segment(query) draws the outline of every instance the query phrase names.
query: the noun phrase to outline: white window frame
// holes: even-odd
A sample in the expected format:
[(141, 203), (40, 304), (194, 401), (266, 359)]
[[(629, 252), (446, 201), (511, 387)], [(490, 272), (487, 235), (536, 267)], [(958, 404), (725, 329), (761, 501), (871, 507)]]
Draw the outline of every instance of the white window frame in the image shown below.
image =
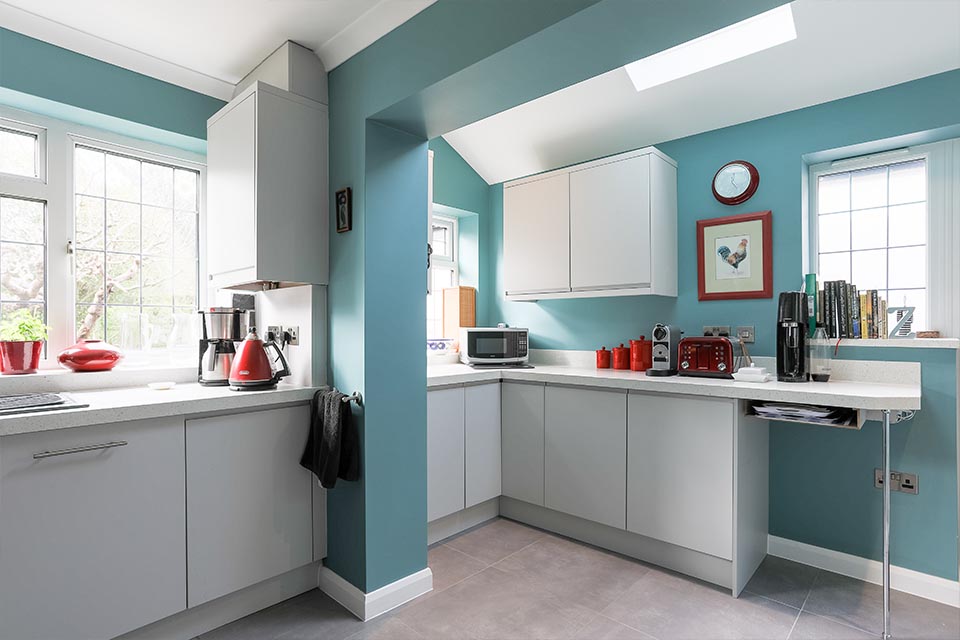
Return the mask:
[(960, 258), (955, 249), (960, 243), (960, 138), (863, 156), (816, 164), (809, 167), (808, 196), (807, 256), (810, 272), (816, 272), (818, 265), (818, 177), (923, 159), (926, 164), (927, 186), (927, 261), (926, 269), (928, 322), (931, 329), (938, 329), (943, 337), (960, 337), (960, 297), (956, 293), (960, 284)]
[(3, 178), (42, 184), (46, 182), (46, 176), (47, 164), (46, 160), (47, 138), (47, 132), (46, 128), (25, 122), (21, 122), (13, 119), (8, 119), (0, 117), (0, 129), (28, 134), (36, 137), (36, 176), (23, 176), (18, 174), (0, 173)]
[(433, 226), (443, 226), (448, 228), (450, 253), (442, 256), (436, 253), (432, 253), (428, 277), (431, 287), (428, 295), (442, 296), (444, 292), (432, 290), (432, 274), (434, 269), (448, 269), (453, 271), (453, 286), (459, 286), (459, 267), (458, 263), (459, 245), (459, 236), (458, 219), (451, 217), (433, 214), (430, 219), (430, 229), (431, 241)]
[[(0, 106), (0, 127), (43, 133), (40, 149), (40, 178), (0, 174), (0, 194), (46, 201), (46, 286), (45, 299), (48, 324), (51, 328), (41, 369), (58, 369), (56, 357), (59, 352), (75, 343), (75, 281), (71, 248), (74, 242), (74, 191), (73, 168), (75, 147), (79, 145), (199, 171), (199, 209), (198, 213), (199, 261), (198, 305), (202, 308), (207, 304), (205, 237), (206, 232), (206, 157), (200, 154), (15, 109)], [(156, 349), (147, 362), (147, 366), (166, 364), (169, 358), (165, 350)]]

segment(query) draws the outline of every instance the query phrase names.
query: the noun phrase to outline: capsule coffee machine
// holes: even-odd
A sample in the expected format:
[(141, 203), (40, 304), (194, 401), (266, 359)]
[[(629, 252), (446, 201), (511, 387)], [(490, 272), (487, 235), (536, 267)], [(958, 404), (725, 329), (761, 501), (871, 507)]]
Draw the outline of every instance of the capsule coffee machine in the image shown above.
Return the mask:
[(803, 292), (781, 292), (779, 297), (777, 327), (777, 380), (784, 382), (804, 382), (808, 381), (806, 333), (806, 321), (808, 316), (807, 297)]
[(239, 309), (227, 307), (212, 307), (208, 310), (198, 311), (202, 319), (202, 337), (199, 344), (198, 380), (201, 385), (210, 386), (226, 386), (229, 382), (229, 375), (236, 352), (235, 342), (242, 341), (247, 329), (242, 324), (243, 312)]

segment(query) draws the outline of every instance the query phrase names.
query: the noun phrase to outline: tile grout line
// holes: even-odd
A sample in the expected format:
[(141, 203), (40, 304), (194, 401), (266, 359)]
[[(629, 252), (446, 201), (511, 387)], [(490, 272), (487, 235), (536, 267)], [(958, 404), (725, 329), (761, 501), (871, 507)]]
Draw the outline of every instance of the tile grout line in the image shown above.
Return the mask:
[(496, 562), (491, 564), (488, 568), (493, 567), (503, 562), (513, 556), (536, 544), (545, 538), (547, 536), (541, 536), (541, 537), (528, 544), (514, 552), (513, 552), (502, 558)]
[(653, 640), (659, 640), (656, 636), (632, 626), (624, 622), (615, 619), (601, 612), (596, 613), (598, 616), (615, 623), (637, 632), (644, 636), (652, 639)]
[(814, 612), (806, 609), (807, 602), (816, 585), (820, 580), (820, 575), (826, 571), (823, 569), (818, 569), (810, 589), (801, 607), (801, 612), (810, 615), (839, 624), (848, 628), (871, 635), (875, 635), (875, 631), (862, 628), (838, 618), (831, 617)]

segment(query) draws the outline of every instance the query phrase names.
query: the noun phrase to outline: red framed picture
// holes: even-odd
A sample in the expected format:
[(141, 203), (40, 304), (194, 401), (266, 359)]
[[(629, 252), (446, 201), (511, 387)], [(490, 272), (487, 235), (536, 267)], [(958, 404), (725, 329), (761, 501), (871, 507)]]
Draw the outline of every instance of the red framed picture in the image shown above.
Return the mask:
[(716, 300), (773, 298), (773, 266), (772, 211), (758, 212), (697, 221), (698, 289), (698, 300)]

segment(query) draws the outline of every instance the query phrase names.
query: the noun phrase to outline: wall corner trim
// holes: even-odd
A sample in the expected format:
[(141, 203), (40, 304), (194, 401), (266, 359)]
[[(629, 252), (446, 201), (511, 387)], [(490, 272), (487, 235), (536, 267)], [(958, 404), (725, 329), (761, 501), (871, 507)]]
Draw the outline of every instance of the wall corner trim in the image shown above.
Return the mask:
[[(771, 535), (768, 535), (768, 554), (774, 556), (787, 559), (875, 584), (881, 584), (882, 574), (882, 564), (878, 561)], [(898, 566), (891, 566), (891, 588), (960, 609), (960, 582), (950, 580)]]
[(324, 565), (319, 571), (318, 582), (319, 589), (343, 606), (361, 620), (366, 622), (433, 590), (432, 570), (426, 568), (368, 593), (364, 592)]

